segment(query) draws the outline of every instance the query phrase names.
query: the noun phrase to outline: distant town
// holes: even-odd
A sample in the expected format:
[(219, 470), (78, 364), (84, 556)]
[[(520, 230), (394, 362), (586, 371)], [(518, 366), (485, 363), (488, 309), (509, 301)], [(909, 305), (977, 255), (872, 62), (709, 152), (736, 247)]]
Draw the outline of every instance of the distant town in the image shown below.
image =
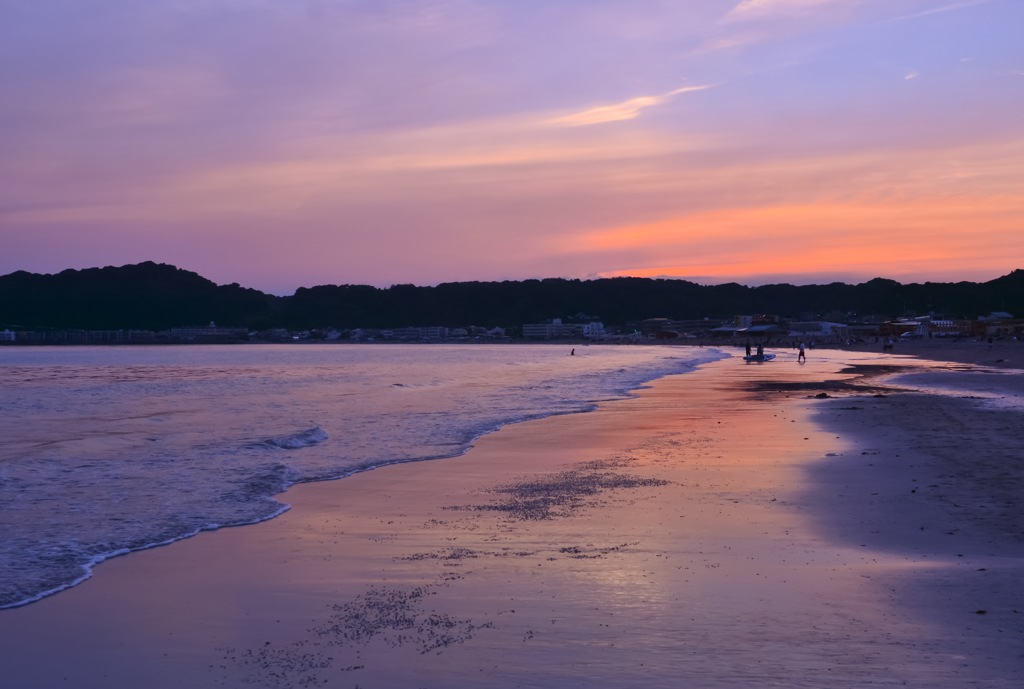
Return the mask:
[(928, 316), (890, 319), (880, 316), (861, 318), (854, 322), (838, 322), (818, 320), (790, 320), (771, 315), (738, 315), (726, 321), (705, 319), (685, 321), (666, 318), (650, 318), (628, 323), (623, 328), (608, 328), (599, 319), (579, 317), (508, 327), (421, 327), (287, 330), (283, 328), (254, 331), (237, 327), (224, 327), (212, 322), (203, 326), (175, 327), (160, 331), (126, 329), (106, 330), (58, 329), (0, 331), (0, 344), (16, 345), (181, 344), (321, 342), (401, 343), (546, 341), (614, 343), (738, 344), (747, 341), (782, 344), (800, 341), (821, 344), (854, 344), (937, 338), (1024, 339), (1024, 320), (1005, 312), (993, 312), (975, 319), (953, 320)]

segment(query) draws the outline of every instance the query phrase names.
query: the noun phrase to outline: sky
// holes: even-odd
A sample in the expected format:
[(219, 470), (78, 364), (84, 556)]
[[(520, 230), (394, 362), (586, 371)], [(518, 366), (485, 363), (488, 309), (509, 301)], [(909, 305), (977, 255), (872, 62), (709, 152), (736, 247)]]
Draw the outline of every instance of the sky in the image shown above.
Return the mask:
[(628, 276), (682, 278), (701, 283), (859, 283), (878, 276), (906, 282), (988, 281), (1024, 265), (1024, 0), (160, 0), (4, 0), (0, 5), (0, 275), (20, 270), (40, 273), (152, 261), (192, 270), (220, 284), (236, 283), (281, 295), (318, 284), (433, 285), (444, 282)]

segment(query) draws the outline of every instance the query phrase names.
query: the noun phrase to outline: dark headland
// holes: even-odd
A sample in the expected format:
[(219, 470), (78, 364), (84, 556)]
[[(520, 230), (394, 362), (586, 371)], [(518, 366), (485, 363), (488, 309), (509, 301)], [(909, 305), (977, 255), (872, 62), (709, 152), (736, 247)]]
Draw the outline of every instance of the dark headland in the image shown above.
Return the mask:
[(737, 314), (762, 314), (781, 321), (832, 321), (852, 325), (927, 315), (932, 319), (973, 320), (990, 313), (1024, 315), (1024, 269), (987, 282), (925, 283), (904, 284), (879, 277), (857, 285), (840, 283), (804, 285), (777, 284), (751, 287), (738, 284), (702, 285), (683, 280), (635, 278), (581, 280), (557, 278), (494, 282), (455, 282), (429, 286), (398, 284), (386, 288), (346, 284), (303, 287), (290, 296), (272, 295), (236, 284), (218, 285), (198, 274), (169, 265), (146, 262), (140, 264), (36, 274), (20, 271), (0, 277), (0, 331), (42, 331), (58, 329), (105, 330), (130, 329), (153, 331), (211, 324), (253, 332), (277, 329), (314, 331), (421, 327), (503, 329), (515, 338), (524, 324), (562, 319), (567, 322), (600, 320), (609, 332), (626, 332), (647, 321), (660, 320), (675, 334), (691, 334), (733, 322)]

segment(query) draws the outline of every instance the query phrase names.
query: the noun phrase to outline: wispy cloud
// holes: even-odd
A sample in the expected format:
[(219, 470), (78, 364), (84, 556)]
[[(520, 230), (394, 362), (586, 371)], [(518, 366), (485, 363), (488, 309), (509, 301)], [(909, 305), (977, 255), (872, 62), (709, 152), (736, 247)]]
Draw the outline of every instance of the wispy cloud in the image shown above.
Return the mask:
[(928, 9), (900, 17), (902, 19), (918, 18), (955, 11), (985, 4), (989, 4), (994, 0), (959, 0), (942, 6)]
[(774, 14), (789, 13), (825, 5), (842, 5), (841, 0), (743, 0), (726, 15), (726, 21), (738, 21), (766, 16)]
[(660, 95), (636, 97), (616, 104), (600, 106), (556, 118), (548, 121), (553, 125), (577, 127), (633, 119), (639, 116), (644, 109), (664, 104), (675, 96), (685, 93), (705, 90), (711, 87), (710, 85), (701, 85), (680, 88)]
[(685, 57), (692, 57), (701, 56), (717, 52), (740, 49), (763, 42), (769, 37), (768, 33), (757, 31), (746, 31), (727, 36), (715, 36), (705, 41), (687, 53)]

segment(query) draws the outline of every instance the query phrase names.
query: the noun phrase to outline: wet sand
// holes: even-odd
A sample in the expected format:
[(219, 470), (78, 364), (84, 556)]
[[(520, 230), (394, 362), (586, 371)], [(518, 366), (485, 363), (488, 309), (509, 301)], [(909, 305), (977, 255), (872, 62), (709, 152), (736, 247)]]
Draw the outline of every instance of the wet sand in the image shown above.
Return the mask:
[[(1020, 410), (994, 410), (968, 395), (915, 393), (877, 375), (923, 364), (900, 342), (895, 355), (812, 349), (804, 366), (785, 350), (770, 364), (748, 365), (734, 358), (657, 382), (632, 399), (606, 403), (597, 412), (526, 422), (487, 436), (461, 458), (389, 467), (335, 482), (298, 486), (282, 496), (294, 509), (271, 522), (217, 532), (106, 562), (81, 586), (25, 607), (0, 612), (4, 682), (24, 689), (60, 686), (231, 687), (865, 687), (1017, 687), (1024, 662), (1024, 603), (1019, 592), (1024, 566), (1019, 490), (1024, 467)], [(1008, 360), (1017, 349), (946, 351), (923, 342), (933, 359), (977, 357), (1008, 398), (1024, 385)]]

